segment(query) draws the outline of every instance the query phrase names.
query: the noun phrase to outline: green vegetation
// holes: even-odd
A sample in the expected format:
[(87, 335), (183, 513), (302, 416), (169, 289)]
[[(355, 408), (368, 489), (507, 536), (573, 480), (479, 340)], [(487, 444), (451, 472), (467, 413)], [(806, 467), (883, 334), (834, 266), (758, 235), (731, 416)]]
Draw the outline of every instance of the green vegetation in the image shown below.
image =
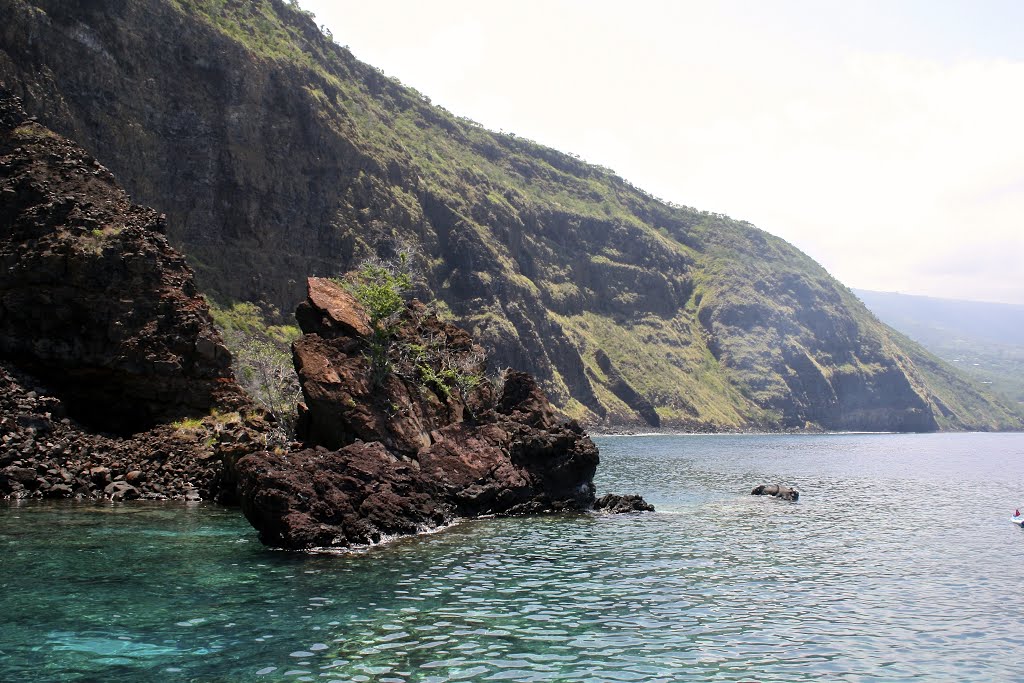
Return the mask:
[(377, 259), (364, 262), (360, 267), (338, 283), (347, 289), (366, 311), (372, 332), (367, 342), (366, 356), (372, 367), (374, 385), (380, 385), (392, 370), (392, 344), (399, 316), (405, 307), (405, 298), (413, 284), (413, 259), (409, 251), (399, 251), (398, 257), (391, 261)]
[(296, 417), (296, 407), (300, 397), (300, 391), (290, 356), (275, 345), (264, 340), (249, 338), (236, 339), (232, 345), (236, 379), (252, 398), (275, 417), (280, 425), (284, 425), (290, 433)]
[(200, 429), (203, 425), (202, 418), (183, 418), (180, 420), (173, 422), (171, 426), (178, 430), (184, 431)]
[[(282, 22), (270, 0), (260, 0), (241, 2), (230, 0), (169, 0), (180, 9), (198, 11), (220, 31), (248, 47), (256, 53), (271, 59), (292, 60), (309, 63), (308, 57), (296, 41), (296, 35), (288, 24)], [(290, 10), (300, 15), (309, 16), (295, 3), (290, 3)]]
[(651, 316), (625, 327), (604, 316), (589, 313), (578, 316), (558, 318), (583, 351), (582, 355), (588, 371), (601, 381), (599, 397), (621, 421), (630, 418), (633, 411), (604, 387), (607, 379), (595, 360), (595, 350), (601, 349), (638, 392), (654, 402), (662, 421), (692, 429), (740, 429), (751, 424), (770, 423), (762, 409), (746, 398), (726, 380), (723, 369), (704, 345), (700, 325), (690, 316), (680, 315), (670, 321)]
[(405, 303), (405, 293), (412, 288), (412, 277), (408, 269), (407, 256), (402, 254), (398, 263), (394, 265), (382, 262), (365, 262), (356, 272), (353, 278), (346, 283), (351, 292), (367, 313), (372, 328), (376, 331), (388, 331), (396, 316), (403, 310)]
[(953, 364), (962, 372), (1024, 408), (1024, 345), (1005, 345), (981, 343), (969, 339), (949, 339), (947, 344), (925, 344), (928, 351)]
[(374, 383), (379, 385), (396, 369), (412, 369), (412, 379), (446, 399), (455, 388), (465, 395), (480, 384), (485, 378), (474, 369), (482, 364), (483, 356), (451, 353), (444, 338), (431, 338), (424, 344), (402, 342), (396, 343), (396, 334), (401, 312), (405, 310), (406, 298), (417, 277), (415, 266), (417, 255), (414, 249), (402, 247), (397, 249), (397, 256), (391, 260), (377, 259), (365, 262), (338, 283), (348, 290), (367, 312), (372, 332), (367, 342), (366, 356), (372, 366)]
[(442, 340), (432, 339), (426, 346), (417, 344), (406, 344), (401, 352), (406, 354), (415, 369), (418, 380), (444, 398), (449, 397), (453, 389), (458, 389), (463, 397), (481, 384), (486, 378), (475, 369), (483, 363), (483, 356), (474, 354), (458, 355), (451, 353)]
[(258, 339), (272, 344), (285, 351), (301, 333), (296, 324), (269, 324), (265, 321), (280, 319), (280, 313), (272, 307), (261, 307), (255, 303), (234, 301), (222, 305), (208, 299), (211, 315), (216, 325), (225, 338), (241, 336)]
[(239, 384), (256, 403), (273, 415), (287, 436), (293, 433), (297, 407), (301, 394), (291, 357), (290, 345), (301, 333), (296, 325), (267, 325), (264, 321), (269, 318), (279, 318), (275, 310), (266, 311), (249, 302), (233, 302), (224, 306), (209, 302), (213, 320), (232, 355), (234, 375)]
[(50, 129), (36, 123), (31, 123), (16, 127), (12, 133), (14, 138), (28, 141), (35, 140), (42, 138), (57, 138), (60, 136)]

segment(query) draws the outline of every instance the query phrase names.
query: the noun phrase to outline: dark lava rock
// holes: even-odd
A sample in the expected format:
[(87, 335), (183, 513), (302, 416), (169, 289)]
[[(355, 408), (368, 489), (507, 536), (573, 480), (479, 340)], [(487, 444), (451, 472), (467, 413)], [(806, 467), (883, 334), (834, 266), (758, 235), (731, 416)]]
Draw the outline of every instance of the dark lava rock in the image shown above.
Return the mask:
[[(212, 323), (206, 303), (196, 291), (192, 271), (156, 228), (159, 216), (151, 209), (133, 205), (108, 171), (81, 148), (28, 118), (18, 100), (0, 88), (0, 498), (183, 498), (196, 488), (208, 499), (234, 493), (234, 481), (224, 464), (255, 449), (269, 429), (230, 376), (230, 357)], [(207, 416), (194, 427), (174, 426), (173, 421), (197, 415)]]
[[(415, 533), (437, 527), (461, 517), (589, 509), (594, 499), (593, 475), (599, 460), (596, 446), (574, 421), (562, 422), (531, 376), (509, 370), (499, 390), (480, 380), (486, 363), (482, 352), (465, 331), (439, 320), (416, 301), (408, 305), (390, 342), (391, 372), (376, 381), (365, 352), (367, 341), (358, 304), (334, 282), (310, 278), (309, 297), (296, 314), (305, 334), (292, 347), (306, 402), (301, 435), (315, 447), (292, 453), (259, 452), (240, 459), (236, 464), (242, 508), (264, 543), (289, 549), (376, 543), (396, 535)], [(455, 368), (477, 380), (446, 385), (436, 379), (444, 368)]]
[(752, 495), (768, 495), (789, 501), (797, 501), (799, 498), (799, 491), (790, 487), (773, 484), (771, 485), (760, 485), (754, 488), (751, 492)]
[[(206, 304), (195, 288), (193, 271), (156, 229), (158, 215), (154, 210), (132, 204), (110, 173), (80, 147), (27, 118), (15, 97), (0, 89), (0, 356), (39, 379), (60, 396), (65, 409), (80, 422), (100, 431), (131, 434), (188, 414), (207, 414), (211, 408), (244, 402), (231, 375), (230, 357), (212, 323)], [(22, 425), (46, 432), (45, 423), (28, 425), (20, 415)]]
[[(293, 355), (305, 402), (298, 430), (299, 439), (335, 450), (356, 440), (381, 442), (390, 450), (411, 455), (431, 443), (430, 433), (448, 424), (461, 422), (491, 400), (490, 386), (484, 381), (465, 394), (436, 385), (430, 387), (419, 366), (426, 364), (440, 372), (443, 365), (480, 378), (485, 370), (484, 354), (465, 331), (428, 314), (422, 304), (413, 301), (409, 306), (391, 344), (394, 371), (378, 379), (365, 352), (370, 328), (364, 311), (349, 293), (329, 279), (308, 278), (309, 298), (297, 308), (296, 317), (305, 335), (293, 344)], [(410, 357), (415, 344), (420, 358)]]
[[(61, 400), (39, 386), (39, 382), (0, 363), (0, 498), (157, 499), (184, 499), (197, 488), (203, 498), (234, 501), (235, 480), (227, 466), (240, 456), (257, 449), (271, 428), (258, 413), (224, 414), (204, 418), (194, 427), (163, 425), (126, 437), (94, 433), (71, 418), (53, 419), (53, 415), (65, 412)], [(30, 425), (39, 423), (17, 419), (24, 415), (34, 415), (51, 426), (43, 435)], [(26, 386), (38, 387), (29, 391)]]
[(635, 495), (627, 495), (607, 494), (594, 501), (593, 510), (615, 514), (635, 512), (652, 512), (655, 510), (654, 506), (646, 502), (641, 496)]
[(136, 488), (124, 481), (118, 481), (110, 484), (105, 487), (104, 493), (105, 497), (114, 501), (129, 500), (138, 498), (140, 494)]

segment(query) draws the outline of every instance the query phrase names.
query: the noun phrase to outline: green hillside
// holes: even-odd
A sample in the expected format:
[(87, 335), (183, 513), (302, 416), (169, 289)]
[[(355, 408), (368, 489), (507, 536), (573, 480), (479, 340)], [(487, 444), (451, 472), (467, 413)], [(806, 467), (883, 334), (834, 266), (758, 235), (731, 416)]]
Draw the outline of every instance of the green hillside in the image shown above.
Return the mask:
[(429, 103), (429, 99), (358, 60), (319, 31), (312, 19), (293, 5), (275, 0), (147, 0), (68, 3), (57, 0), (0, 0), (7, 22), (0, 30), (0, 77), (48, 125), (79, 140), (114, 170), (136, 199), (167, 212), (171, 239), (188, 255), (202, 287), (222, 304), (257, 301), (266, 313), (291, 310), (300, 299), (305, 275), (338, 275), (368, 255), (386, 255), (400, 241), (418, 244), (424, 257), (420, 296), (438, 298), (440, 308), (471, 329), (494, 354), (494, 362), (533, 372), (567, 413), (595, 425), (649, 425), (701, 430), (803, 428), (901, 430), (1021, 428), (1019, 414), (875, 319), (853, 294), (792, 245), (739, 221), (658, 200), (605, 169), (512, 135), (496, 134)]

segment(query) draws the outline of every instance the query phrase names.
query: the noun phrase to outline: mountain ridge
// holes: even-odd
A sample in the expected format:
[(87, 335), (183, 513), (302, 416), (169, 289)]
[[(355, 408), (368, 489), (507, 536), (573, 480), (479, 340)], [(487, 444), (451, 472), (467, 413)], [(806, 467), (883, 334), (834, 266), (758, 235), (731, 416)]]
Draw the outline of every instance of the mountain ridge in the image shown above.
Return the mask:
[[(1016, 344), (1024, 337), (1024, 304), (1015, 304), (910, 294), (860, 289), (854, 288), (853, 292), (882, 320), (900, 321), (904, 325), (924, 329), (924, 325), (935, 333), (946, 331), (997, 344)], [(922, 341), (932, 341), (928, 338)]]
[(1024, 305), (931, 297), (855, 289), (855, 293), (879, 319), (917, 341), (931, 352), (993, 390), (999, 392), (1020, 405), (1024, 405), (1024, 337)]
[(929, 380), (912, 357), (932, 363), (871, 316), (852, 293), (796, 248), (744, 222), (659, 201), (606, 170), (514, 136), (495, 134), (430, 104), (428, 99), (380, 73), (322, 35), (310, 17), (280, 0), (241, 3), (216, 0), (142, 0), (132, 3), (96, 2), (74, 7), (51, 0), (1, 0), (9, 21), (0, 31), (0, 79), (17, 90), (47, 125), (74, 137), (106, 160), (134, 195), (168, 213), (169, 237), (187, 255), (202, 288), (221, 301), (248, 300), (286, 311), (299, 301), (305, 275), (338, 275), (366, 256), (387, 255), (389, 242), (414, 241), (425, 255), (423, 291), (492, 351), (498, 362), (536, 374), (562, 410), (592, 425), (652, 424), (650, 405), (664, 427), (693, 430), (806, 428), (896, 430), (1021, 428), (1021, 417), (947, 368)]

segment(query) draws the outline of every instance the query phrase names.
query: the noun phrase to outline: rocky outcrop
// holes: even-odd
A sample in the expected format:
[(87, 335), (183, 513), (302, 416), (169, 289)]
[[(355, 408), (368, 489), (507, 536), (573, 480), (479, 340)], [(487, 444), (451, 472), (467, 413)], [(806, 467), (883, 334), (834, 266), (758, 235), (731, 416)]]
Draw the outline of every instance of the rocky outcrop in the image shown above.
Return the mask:
[(368, 353), (370, 327), (362, 308), (344, 289), (329, 279), (309, 278), (309, 298), (297, 308), (296, 317), (305, 335), (293, 344), (293, 356), (305, 402), (297, 432), (301, 440), (335, 449), (357, 440), (380, 441), (389, 449), (409, 455), (430, 444), (429, 434), (440, 427), (466, 419), (490, 400), (490, 387), (483, 379), (485, 368), (483, 352), (464, 330), (429, 315), (422, 303), (411, 303), (393, 337), (387, 341), (391, 352), (387, 362), (394, 372), (374, 368)]
[(597, 448), (574, 421), (562, 422), (530, 375), (508, 370), (499, 388), (484, 379), (485, 359), (466, 332), (440, 320), (417, 301), (408, 305), (387, 342), (388, 372), (374, 368), (366, 347), (375, 342), (364, 332), (365, 316), (350, 295), (336, 283), (310, 278), (308, 298), (296, 314), (305, 334), (292, 347), (305, 399), (301, 435), (316, 447), (281, 455), (263, 452), (243, 457), (236, 465), (242, 509), (268, 545), (290, 548), (367, 544), (440, 526), (460, 517), (588, 509), (594, 501), (593, 476), (599, 460)]
[(758, 485), (751, 491), (751, 495), (766, 495), (776, 497), (788, 501), (797, 501), (799, 498), (799, 491), (791, 487), (775, 484), (770, 485)]
[(593, 507), (594, 511), (616, 514), (635, 512), (652, 512), (655, 510), (654, 506), (648, 503), (641, 497), (637, 495), (628, 495), (606, 494), (595, 500)]
[(17, 99), (0, 90), (0, 498), (214, 498), (233, 490), (222, 464), (264, 446), (272, 427), (250, 406), (230, 375), (230, 358), (210, 320), (206, 304), (196, 291), (191, 271), (162, 235), (163, 219), (151, 209), (132, 205), (107, 170), (77, 146), (26, 117)]
[(222, 344), (183, 257), (169, 246), (164, 235), (164, 219), (151, 209), (133, 205), (108, 170), (77, 146), (27, 118), (16, 99), (0, 92), (0, 355), (54, 388), (74, 418), (101, 431), (131, 434), (187, 414), (206, 415), (214, 406), (239, 405), (242, 399), (231, 376), (230, 356)]
[(298, 433), (308, 443), (268, 449), (269, 419), (253, 409), (230, 376), (230, 361), (182, 257), (167, 245), (162, 216), (131, 203), (109, 172), (77, 146), (26, 117), (15, 98), (0, 91), (0, 378), (0, 496), (9, 498), (208, 499), (239, 501), (267, 544), (293, 548), (374, 543), (388, 537), (440, 526), (459, 517), (588, 509), (593, 501), (597, 449), (576, 422), (562, 422), (531, 376), (509, 371), (499, 388), (484, 380), (485, 356), (465, 331), (440, 320), (419, 303), (409, 304), (388, 333), (383, 355), (372, 350), (383, 339), (354, 299), (333, 280), (311, 279), (297, 318), (306, 334), (292, 348), (305, 399)]

